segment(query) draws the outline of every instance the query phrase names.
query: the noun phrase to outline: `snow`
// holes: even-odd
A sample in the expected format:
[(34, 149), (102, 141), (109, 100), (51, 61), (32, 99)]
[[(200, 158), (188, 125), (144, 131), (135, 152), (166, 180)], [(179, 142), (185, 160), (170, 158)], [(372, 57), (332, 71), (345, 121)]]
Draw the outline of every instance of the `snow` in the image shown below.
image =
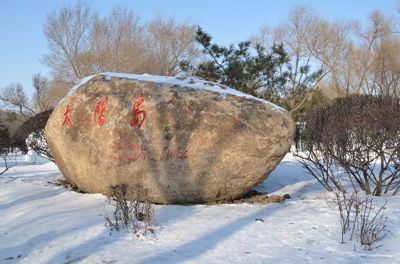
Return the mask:
[(46, 163), (48, 160), (44, 158), (39, 156), (34, 150), (30, 149), (25, 157), (25, 161), (28, 163), (33, 164), (39, 164)]
[(72, 94), (80, 87), (86, 83), (91, 79), (97, 75), (91, 75), (89, 76), (84, 77), (86, 78), (81, 79), (79, 83), (72, 87), (71, 89), (64, 98), (61, 99), (60, 102), (64, 101), (64, 100)]
[(137, 237), (131, 233), (111, 231), (104, 226), (104, 214), (110, 210), (103, 195), (77, 193), (51, 183), (62, 178), (58, 169), (53, 163), (31, 164), (21, 155), (17, 156), (18, 164), (0, 177), (0, 263), (171, 263), (339, 263), (343, 264), (366, 263), (400, 263), (400, 254), (398, 247), (400, 240), (400, 203), (399, 196), (386, 196), (380, 200), (388, 199), (386, 214), (393, 234), (382, 242), (382, 247), (368, 251), (362, 249), (356, 242), (340, 244), (340, 227), (338, 214), (331, 201), (332, 197), (310, 176), (304, 173), (299, 163), (290, 153), (284, 159), (266, 181), (257, 187), (258, 190), (280, 195), (288, 193), (292, 198), (278, 204), (231, 204), (186, 206), (168, 205), (157, 205), (155, 209), (155, 234)]
[[(272, 106), (274, 111), (281, 112), (286, 112), (286, 110), (270, 102), (239, 91), (223, 85), (213, 82), (202, 80), (195, 78), (183, 78), (166, 76), (162, 76), (145, 74), (141, 75), (109, 72), (97, 74), (103, 76), (107, 79), (110, 79), (110, 77), (124, 78), (145, 81), (157, 83), (177, 85), (190, 88), (197, 89), (202, 89), (220, 93), (222, 97), (228, 94), (231, 95), (242, 97), (268, 104)], [(76, 85), (71, 89), (65, 98), (60, 101), (63, 101), (67, 97), (73, 93), (80, 87), (91, 80), (95, 75), (91, 75), (83, 79)]]

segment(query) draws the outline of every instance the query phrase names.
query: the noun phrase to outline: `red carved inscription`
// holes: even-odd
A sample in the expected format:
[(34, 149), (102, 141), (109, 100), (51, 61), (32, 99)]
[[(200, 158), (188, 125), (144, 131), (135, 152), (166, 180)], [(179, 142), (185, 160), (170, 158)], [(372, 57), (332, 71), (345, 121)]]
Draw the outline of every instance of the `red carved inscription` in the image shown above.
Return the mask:
[(64, 122), (61, 124), (64, 125), (74, 126), (73, 122), (72, 121), (69, 116), (70, 111), (71, 113), (70, 107), (71, 106), (67, 105), (67, 108), (64, 114)]
[(106, 106), (108, 102), (108, 97), (105, 97), (105, 99), (98, 102), (94, 113), (94, 120), (99, 126), (103, 126), (105, 122), (105, 114)]
[(188, 159), (189, 150), (186, 149), (186, 150), (180, 147), (175, 150), (172, 151), (168, 150), (166, 151), (167, 155), (167, 158), (172, 159)]
[(121, 145), (118, 144), (114, 145), (110, 145), (109, 148), (110, 150), (117, 151), (123, 151), (121, 150), (130, 151), (141, 151), (146, 152), (147, 150), (147, 149), (144, 145), (138, 144), (133, 144)]
[(119, 160), (134, 161), (143, 160), (147, 160), (148, 158), (146, 154), (111, 154), (109, 157), (110, 160)]
[[(144, 161), (148, 160), (148, 148), (141, 144), (125, 144), (127, 145), (119, 144), (109, 144), (109, 149), (112, 153), (108, 156), (110, 160), (131, 161), (140, 161), (140, 160)], [(173, 160), (184, 159), (189, 159), (189, 150), (179, 147), (174, 150), (166, 149), (164, 158)]]
[(124, 145), (120, 144), (110, 144), (108, 149), (114, 152), (110, 154), (109, 157), (110, 160), (129, 161), (133, 161), (148, 160), (147, 153), (147, 149), (144, 145), (140, 144), (128, 144)]
[[(131, 125), (132, 127), (137, 126), (139, 129), (142, 126), (146, 118), (146, 112), (145, 110), (141, 110), (139, 109), (142, 104), (144, 101), (144, 95), (142, 92), (137, 98), (134, 104), (133, 105), (133, 116), (131, 120)], [(140, 121), (139, 116), (142, 115), (142, 117)]]

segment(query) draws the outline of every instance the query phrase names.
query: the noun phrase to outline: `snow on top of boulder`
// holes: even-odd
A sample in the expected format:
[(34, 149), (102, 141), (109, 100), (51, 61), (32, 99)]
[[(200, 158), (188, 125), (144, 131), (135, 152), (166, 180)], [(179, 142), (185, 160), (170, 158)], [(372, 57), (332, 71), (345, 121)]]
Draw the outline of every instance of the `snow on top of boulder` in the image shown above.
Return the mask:
[(63, 98), (59, 101), (61, 102), (63, 101), (73, 93), (81, 86), (86, 83), (95, 76), (97, 75), (91, 75), (89, 76), (88, 76), (80, 80), (80, 82), (71, 88), (71, 89), (64, 98)]
[[(202, 89), (220, 93), (223, 95), (228, 94), (246, 98), (251, 99), (265, 103), (273, 106), (273, 110), (280, 112), (286, 112), (286, 110), (268, 101), (239, 91), (224, 85), (191, 77), (187, 78), (164, 76), (153, 75), (145, 74), (141, 75), (121, 73), (106, 72), (97, 74), (105, 77), (105, 78), (109, 78), (114, 77), (131, 79), (145, 81), (157, 83), (170, 84), (182, 86), (197, 89)], [(92, 78), (97, 75), (95, 74), (84, 78), (76, 85), (71, 89), (66, 97), (67, 97), (74, 92), (81, 86), (86, 83)]]

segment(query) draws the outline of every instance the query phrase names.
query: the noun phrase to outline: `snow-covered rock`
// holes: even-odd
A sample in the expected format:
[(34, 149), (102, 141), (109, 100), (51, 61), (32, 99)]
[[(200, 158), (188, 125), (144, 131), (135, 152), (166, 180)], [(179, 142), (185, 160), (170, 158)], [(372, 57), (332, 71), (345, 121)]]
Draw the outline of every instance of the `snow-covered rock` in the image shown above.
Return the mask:
[(147, 192), (147, 197), (139, 197), (132, 193), (131, 198), (159, 203), (200, 203), (234, 199), (246, 193), (253, 187), (263, 181), (285, 155), (290, 146), (293, 132), (293, 123), (289, 114), (281, 108), (271, 103), (218, 84), (197, 79), (182, 79), (173, 77), (104, 73), (87, 78), (74, 88), (72, 93), (57, 106), (50, 118), (46, 127), (46, 137), (57, 164), (66, 179), (74, 183), (84, 191), (106, 193), (110, 185), (124, 183), (136, 188), (144, 188)]

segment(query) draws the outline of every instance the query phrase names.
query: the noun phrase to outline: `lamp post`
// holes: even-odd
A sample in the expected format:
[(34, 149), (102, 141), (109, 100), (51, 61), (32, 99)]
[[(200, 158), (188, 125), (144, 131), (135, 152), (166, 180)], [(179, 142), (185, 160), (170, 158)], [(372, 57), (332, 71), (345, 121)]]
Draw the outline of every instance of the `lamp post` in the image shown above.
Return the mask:
[(305, 129), (306, 123), (300, 119), (297, 122), (296, 120), (295, 136), (296, 150), (299, 152), (303, 152), (303, 145), (302, 138), (302, 134)]

